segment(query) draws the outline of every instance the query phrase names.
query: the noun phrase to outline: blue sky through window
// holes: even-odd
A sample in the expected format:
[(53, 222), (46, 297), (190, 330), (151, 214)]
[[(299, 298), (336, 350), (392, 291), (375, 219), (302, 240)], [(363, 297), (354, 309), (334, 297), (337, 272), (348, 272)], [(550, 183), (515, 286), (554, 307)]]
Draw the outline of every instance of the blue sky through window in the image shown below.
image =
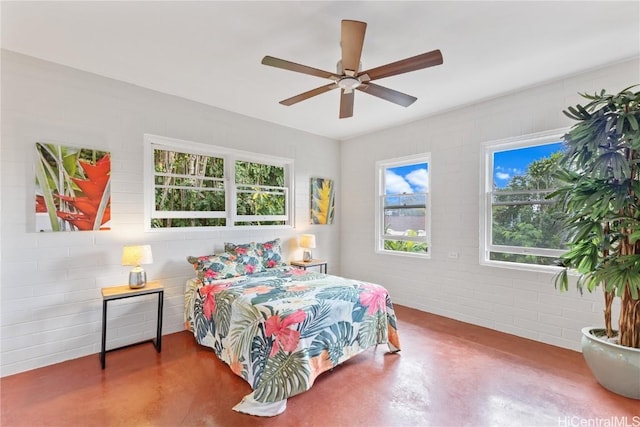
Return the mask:
[(419, 163), (395, 167), (385, 169), (385, 194), (395, 194), (428, 192), (428, 163)]
[(528, 167), (533, 161), (541, 159), (545, 157), (549, 157), (554, 153), (562, 150), (562, 142), (548, 144), (521, 148), (504, 151), (495, 152), (493, 160), (493, 173), (494, 183), (497, 188), (504, 188), (514, 176), (523, 175), (526, 171)]

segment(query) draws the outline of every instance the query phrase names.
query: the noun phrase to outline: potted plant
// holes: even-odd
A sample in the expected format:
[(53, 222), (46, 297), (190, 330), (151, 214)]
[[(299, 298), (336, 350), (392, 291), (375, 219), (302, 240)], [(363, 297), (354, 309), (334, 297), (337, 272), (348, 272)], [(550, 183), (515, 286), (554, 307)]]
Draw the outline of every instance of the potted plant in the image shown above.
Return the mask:
[[(616, 94), (607, 94), (604, 90), (593, 95), (581, 94), (589, 103), (568, 108), (565, 114), (576, 122), (564, 136), (565, 150), (559, 162), (557, 176), (562, 184), (550, 197), (559, 197), (570, 237), (568, 251), (560, 257), (559, 263), (563, 268), (554, 278), (556, 287), (563, 291), (567, 291), (569, 283), (568, 270), (577, 272), (577, 286), (581, 293), (585, 288), (590, 292), (602, 286), (605, 300), (604, 318), (606, 327), (600, 330), (589, 327), (583, 329), (582, 348), (585, 359), (600, 384), (610, 390), (628, 397), (640, 399), (640, 135), (640, 92), (632, 90), (637, 86), (632, 86)], [(612, 325), (612, 304), (618, 298), (620, 303), (617, 330)]]

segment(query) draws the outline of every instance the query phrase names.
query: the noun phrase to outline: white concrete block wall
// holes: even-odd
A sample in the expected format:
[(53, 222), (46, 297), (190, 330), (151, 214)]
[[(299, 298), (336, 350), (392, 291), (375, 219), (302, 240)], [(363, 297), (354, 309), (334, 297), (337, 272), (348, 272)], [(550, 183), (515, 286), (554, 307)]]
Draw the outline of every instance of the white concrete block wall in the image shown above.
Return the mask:
[[(479, 265), (479, 222), (482, 143), (570, 126), (571, 122), (561, 112), (569, 106), (583, 102), (577, 92), (594, 92), (603, 89), (613, 92), (640, 82), (640, 61), (636, 59), (542, 85), (397, 127), (343, 141), (341, 147), (342, 178), (341, 219), (341, 274), (382, 284), (388, 288), (395, 302), (448, 317), (570, 349), (579, 349), (580, 329), (585, 326), (602, 325), (602, 291), (581, 296), (574, 288), (564, 295), (555, 289), (552, 280), (553, 274), (484, 266)], [(429, 260), (377, 254), (374, 249), (375, 161), (416, 154), (431, 152), (432, 256)], [(459, 259), (447, 258), (450, 251), (458, 252)]]
[[(102, 302), (99, 288), (127, 283), (128, 268), (120, 265), (122, 245), (142, 243), (152, 245), (154, 264), (145, 267), (150, 280), (161, 280), (165, 287), (163, 330), (165, 334), (183, 330), (183, 292), (185, 281), (194, 274), (186, 259), (187, 255), (203, 255), (222, 250), (224, 241), (243, 242), (282, 238), (285, 259), (301, 258), (302, 252), (297, 246), (297, 237), (305, 231), (317, 234), (318, 247), (313, 254), (328, 259), (330, 273), (339, 271), (339, 229), (341, 209), (336, 210), (335, 224), (327, 226), (309, 225), (309, 177), (316, 176), (334, 179), (340, 192), (339, 142), (331, 140), (87, 73), (2, 50), (2, 112), (0, 180), (1, 230), (0, 290), (1, 294), (0, 375), (7, 375), (99, 352)], [(295, 159), (295, 228), (286, 230), (185, 232), (145, 232), (143, 222), (143, 137), (147, 133)], [(34, 231), (35, 142), (49, 142), (111, 151), (112, 159), (112, 231), (39, 233)], [(108, 347), (115, 347), (155, 336), (156, 298), (152, 296), (109, 303)], [(96, 355), (96, 370), (100, 364)]]
[[(568, 126), (560, 110), (581, 101), (576, 92), (621, 88), (640, 81), (638, 59), (515, 93), (399, 127), (337, 142), (2, 50), (2, 117), (0, 167), (1, 244), (0, 251), (0, 372), (3, 376), (98, 352), (100, 344), (101, 310), (100, 288), (125, 283), (128, 269), (118, 264), (123, 244), (151, 243), (155, 262), (147, 268), (150, 279), (162, 280), (165, 286), (164, 334), (183, 330), (183, 282), (193, 274), (184, 257), (222, 250), (223, 241), (241, 242), (282, 237), (285, 256), (290, 259), (302, 256), (295, 239), (303, 232), (316, 233), (319, 247), (313, 253), (329, 260), (329, 271), (386, 285), (397, 303), (555, 345), (578, 349), (580, 326), (601, 323), (602, 299), (600, 293), (579, 295), (574, 291), (562, 295), (553, 288), (550, 274), (479, 266), (479, 214), (480, 146), (482, 142)], [(156, 233), (144, 232), (142, 197), (142, 139), (145, 132), (295, 159), (295, 229), (254, 232)], [(42, 233), (33, 232), (34, 146), (36, 140), (110, 150), (112, 157), (112, 230), (108, 232)], [(433, 251), (430, 261), (374, 254), (374, 163), (379, 160), (429, 151), (432, 155)], [(109, 347), (117, 346), (153, 336), (155, 329), (155, 297), (110, 302)], [(309, 226), (309, 177), (335, 178), (338, 201), (334, 226)], [(451, 250), (460, 253), (455, 261), (446, 256)]]

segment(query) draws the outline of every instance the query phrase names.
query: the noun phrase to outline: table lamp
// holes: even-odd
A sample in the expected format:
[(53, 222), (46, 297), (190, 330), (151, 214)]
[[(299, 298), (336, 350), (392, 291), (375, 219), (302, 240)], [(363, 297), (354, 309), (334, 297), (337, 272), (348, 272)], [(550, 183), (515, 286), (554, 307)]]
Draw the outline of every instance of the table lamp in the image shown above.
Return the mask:
[(304, 248), (303, 255), (303, 261), (308, 262), (312, 260), (312, 253), (311, 249), (316, 248), (316, 239), (314, 234), (303, 234), (300, 238), (300, 247)]
[(134, 267), (129, 274), (129, 284), (130, 288), (143, 288), (147, 281), (145, 270), (140, 266), (143, 264), (149, 264), (153, 263), (152, 253), (150, 245), (140, 245), (136, 246), (124, 246), (122, 256), (122, 265), (129, 265)]

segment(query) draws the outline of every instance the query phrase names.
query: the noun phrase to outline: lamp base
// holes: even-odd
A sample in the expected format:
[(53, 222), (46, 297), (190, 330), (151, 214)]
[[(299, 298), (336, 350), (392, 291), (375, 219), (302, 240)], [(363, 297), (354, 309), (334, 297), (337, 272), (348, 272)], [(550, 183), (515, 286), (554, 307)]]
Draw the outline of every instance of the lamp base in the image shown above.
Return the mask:
[(310, 262), (312, 259), (312, 254), (310, 250), (304, 250), (303, 253), (303, 261), (306, 262)]
[(133, 289), (143, 288), (146, 284), (147, 281), (146, 272), (143, 270), (139, 271), (131, 271), (129, 275), (129, 287)]

